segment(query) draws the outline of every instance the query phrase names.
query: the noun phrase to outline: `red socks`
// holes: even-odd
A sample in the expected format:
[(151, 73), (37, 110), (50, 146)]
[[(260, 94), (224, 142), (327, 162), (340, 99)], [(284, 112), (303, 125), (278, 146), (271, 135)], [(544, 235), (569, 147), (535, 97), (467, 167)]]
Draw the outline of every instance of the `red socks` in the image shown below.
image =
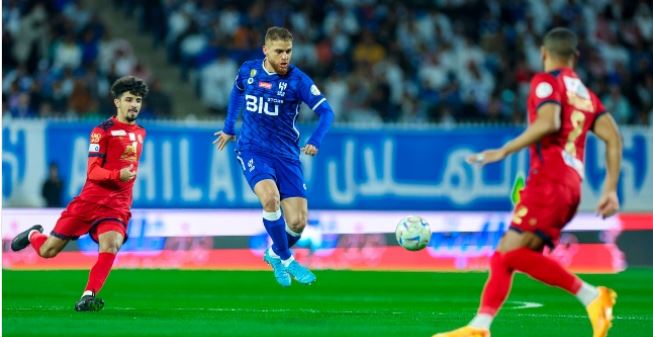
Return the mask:
[(37, 231), (34, 231), (29, 237), (29, 241), (31, 246), (32, 246), (39, 256), (41, 255), (40, 250), (41, 247), (44, 243), (47, 240), (48, 236)]
[(482, 294), (480, 307), (478, 312), (494, 316), (500, 308), (507, 297), (511, 287), (512, 277), (514, 271), (520, 271), (527, 274), (533, 278), (549, 285), (561, 288), (572, 294), (576, 294), (582, 285), (582, 281), (576, 276), (568, 271), (555, 260), (542, 254), (543, 253), (533, 251), (527, 248), (521, 248), (505, 253), (495, 252), (490, 261), (490, 274), (486, 283)]
[[(90, 290), (95, 294), (99, 292), (103, 285), (111, 270), (116, 254), (105, 252), (99, 253), (97, 261), (90, 271), (86, 290)], [(30, 244), (40, 256), (40, 250), (45, 241), (47, 240), (48, 236), (38, 232), (33, 232), (29, 238)]]
[(503, 253), (495, 252), (490, 259), (490, 269), (489, 276), (483, 290), (481, 298), (481, 303), (478, 312), (495, 316), (497, 312), (504, 302), (507, 297), (511, 287), (513, 274), (513, 270), (505, 265)]
[(103, 285), (110, 272), (116, 255), (112, 253), (102, 252), (98, 254), (98, 259), (94, 266), (91, 269), (89, 275), (89, 279), (85, 290), (92, 291), (95, 295), (99, 292)]
[(561, 288), (572, 294), (576, 294), (582, 285), (582, 281), (576, 276), (568, 271), (561, 265), (557, 261), (538, 252), (533, 251), (527, 248), (521, 248), (504, 254), (503, 258), (507, 266), (525, 273), (537, 280), (549, 285)]

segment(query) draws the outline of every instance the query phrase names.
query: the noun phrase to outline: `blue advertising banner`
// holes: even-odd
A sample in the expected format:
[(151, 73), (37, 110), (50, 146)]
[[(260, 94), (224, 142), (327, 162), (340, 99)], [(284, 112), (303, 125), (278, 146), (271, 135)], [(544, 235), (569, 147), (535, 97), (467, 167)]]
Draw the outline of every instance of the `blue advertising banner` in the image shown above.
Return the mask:
[[(465, 126), (449, 128), (427, 127), (385, 127), (370, 129), (350, 127), (335, 127), (329, 132), (317, 157), (302, 156), (310, 209), (429, 210), (510, 210), (509, 194), (516, 174), (527, 172), (527, 151), (522, 151), (501, 162), (481, 169), (464, 163), (466, 155), (482, 149), (499, 146), (523, 130), (518, 127)], [(258, 208), (258, 202), (242, 176), (240, 164), (235, 157), (232, 144), (227, 151), (218, 152), (212, 144), (213, 133), (221, 127), (221, 123), (144, 122), (147, 134), (134, 193), (134, 207), (159, 208)], [(11, 207), (38, 207), (43, 205), (41, 186), (47, 175), (48, 163), (57, 162), (65, 184), (64, 201), (69, 201), (77, 194), (85, 182), (89, 133), (97, 122), (29, 120), (5, 120), (3, 126), (2, 162), (3, 196), (4, 205)], [(629, 211), (653, 211), (653, 133), (650, 128), (623, 128), (624, 156), (620, 190), (622, 209)], [(605, 169), (603, 144), (593, 137), (589, 137), (586, 155), (586, 177), (583, 187), (583, 210), (593, 210), (600, 195)], [(313, 126), (304, 126), (300, 128), (304, 141), (310, 134)]]

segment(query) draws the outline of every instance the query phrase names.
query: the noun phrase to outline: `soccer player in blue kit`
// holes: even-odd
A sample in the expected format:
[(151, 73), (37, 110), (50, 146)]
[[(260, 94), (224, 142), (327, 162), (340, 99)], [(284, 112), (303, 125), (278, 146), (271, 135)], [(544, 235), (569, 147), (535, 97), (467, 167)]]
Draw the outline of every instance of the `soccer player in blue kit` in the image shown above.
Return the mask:
[[(213, 143), (221, 150), (235, 137), (235, 121), (243, 109), (243, 124), (236, 144), (236, 156), (241, 165), (248, 183), (258, 197), (263, 209), (263, 223), (272, 241), (272, 246), (265, 251), (263, 260), (273, 268), (276, 280), (283, 287), (291, 286), (291, 277), (301, 284), (312, 284), (317, 278), (311, 271), (294, 260), (290, 249), (299, 239), (307, 221), (308, 208), (302, 168), (299, 158), (300, 152), (312, 156), (317, 154), (322, 140), (334, 118), (332, 109), (313, 81), (298, 68), (290, 64), (292, 53), (292, 33), (283, 27), (270, 27), (266, 32), (263, 50), (266, 58), (247, 61), (241, 66), (233, 87), (223, 130), (215, 133), (216, 139)], [(303, 101), (319, 116), (318, 126), (301, 150), (299, 144), (300, 135), (294, 124)]]

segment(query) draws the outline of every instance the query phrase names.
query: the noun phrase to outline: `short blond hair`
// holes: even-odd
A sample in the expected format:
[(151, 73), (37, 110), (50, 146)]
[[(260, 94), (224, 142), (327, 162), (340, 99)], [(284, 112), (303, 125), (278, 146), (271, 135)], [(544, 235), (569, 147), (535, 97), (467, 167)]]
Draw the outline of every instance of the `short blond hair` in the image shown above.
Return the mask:
[(293, 39), (292, 33), (287, 29), (283, 27), (273, 26), (269, 28), (268, 27), (265, 37), (265, 42), (272, 41), (280, 40), (285, 41), (292, 41)]

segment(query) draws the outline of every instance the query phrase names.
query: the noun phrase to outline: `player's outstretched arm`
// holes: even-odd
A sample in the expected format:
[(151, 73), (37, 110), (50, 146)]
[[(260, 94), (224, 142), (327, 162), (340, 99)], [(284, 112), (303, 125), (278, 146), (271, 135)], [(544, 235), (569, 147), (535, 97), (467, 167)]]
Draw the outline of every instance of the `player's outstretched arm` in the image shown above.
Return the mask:
[(302, 153), (312, 156), (316, 155), (318, 153), (319, 147), (324, 136), (325, 136), (334, 120), (334, 113), (328, 102), (324, 101), (313, 111), (319, 116), (318, 126), (309, 139), (306, 145), (301, 149)]
[(234, 83), (230, 96), (230, 98), (227, 110), (227, 115), (225, 121), (224, 127), (222, 131), (227, 134), (231, 135), (235, 135), (235, 124), (239, 114), (244, 102), (244, 98), (243, 91)]
[(622, 145), (620, 136), (617, 125), (611, 115), (605, 113), (597, 117), (592, 130), (606, 145), (606, 174), (602, 194), (597, 206), (597, 213), (604, 218), (614, 215), (619, 210), (619, 202), (616, 191), (617, 189), (622, 157)]
[(242, 77), (241, 73), (243, 70), (244, 65), (239, 69), (239, 73), (235, 80), (231, 90), (230, 97), (227, 109), (227, 114), (223, 130), (213, 133), (218, 138), (212, 142), (217, 145), (219, 150), (222, 150), (227, 143), (235, 137), (235, 124), (241, 109), (244, 103), (244, 87), (242, 83), (240, 83)]
[(518, 136), (504, 145), (504, 146), (498, 149), (491, 149), (472, 155), (467, 158), (467, 162), (473, 164), (478, 164), (483, 165), (501, 160), (510, 154), (518, 151), (538, 141), (546, 135), (557, 131), (560, 127), (560, 105), (553, 103), (548, 103), (541, 106), (537, 111), (538, 115), (535, 121), (529, 125), (527, 129)]

